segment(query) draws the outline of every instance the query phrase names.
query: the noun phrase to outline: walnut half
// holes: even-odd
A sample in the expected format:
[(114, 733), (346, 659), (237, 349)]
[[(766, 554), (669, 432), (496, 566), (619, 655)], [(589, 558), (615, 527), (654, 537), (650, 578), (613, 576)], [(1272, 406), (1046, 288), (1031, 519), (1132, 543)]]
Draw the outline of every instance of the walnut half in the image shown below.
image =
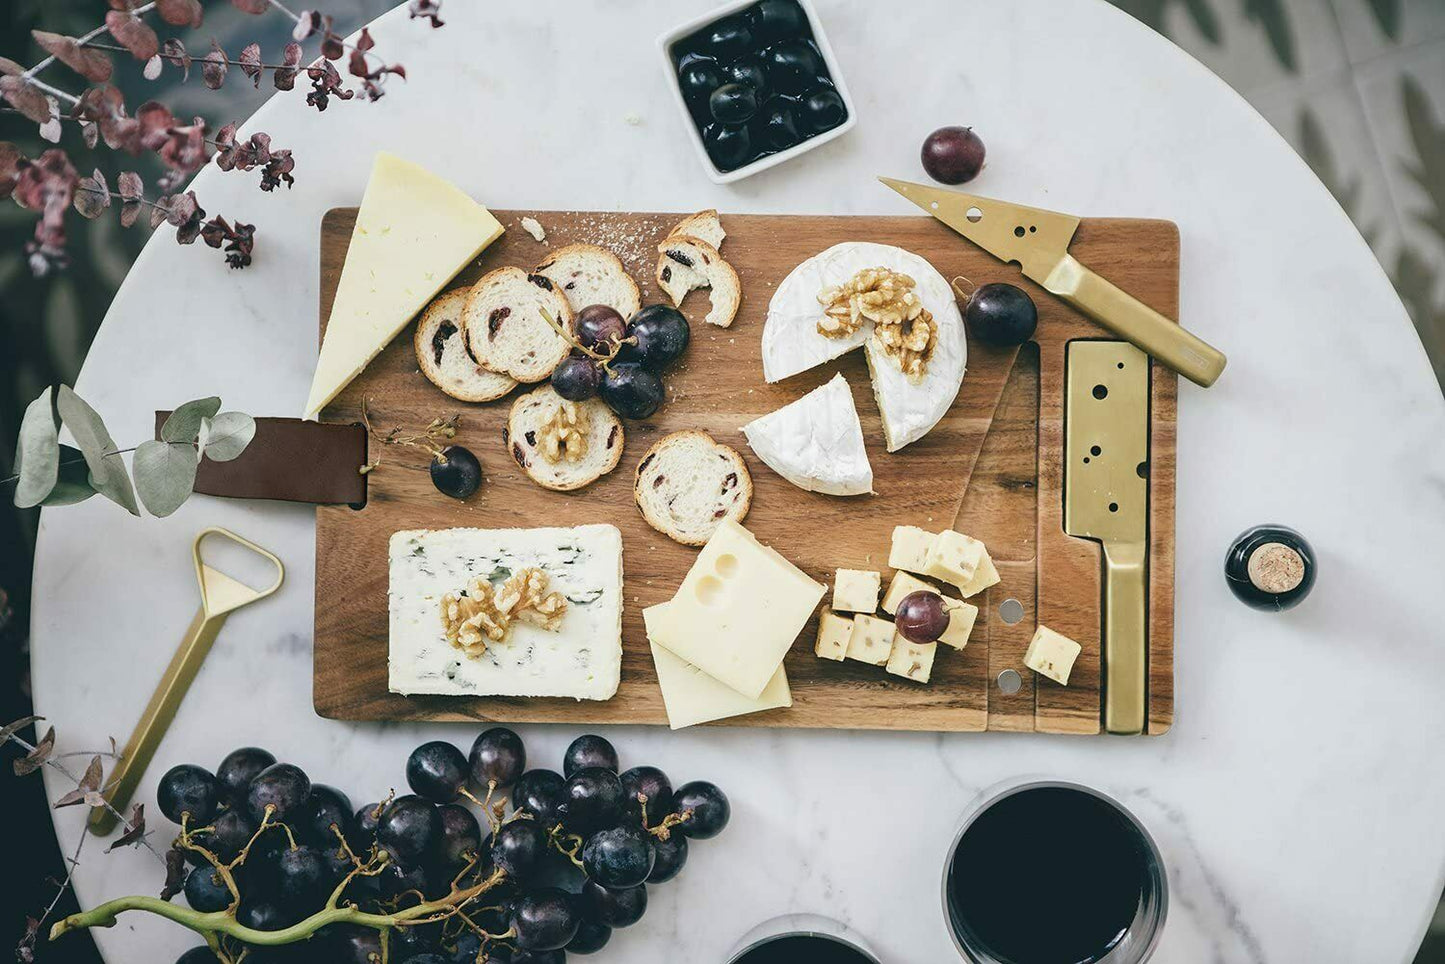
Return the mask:
[(555, 632), (560, 626), (567, 607), (566, 598), (559, 592), (547, 592), (550, 577), (540, 568), (528, 567), (516, 571), (496, 589), (485, 579), (473, 578), (461, 593), (445, 593), (441, 602), (441, 617), (448, 642), (472, 658), (480, 657), (487, 650), (487, 644), (505, 641), (514, 620), (524, 622)]
[(562, 400), (552, 416), (541, 427), (538, 433), (538, 450), (547, 461), (555, 464), (563, 460), (574, 463), (579, 462), (586, 456), (588, 447), (588, 435), (591, 429), (591, 418), (586, 409), (571, 401)]
[(916, 282), (911, 276), (882, 267), (863, 268), (842, 285), (825, 288), (817, 297), (824, 308), (824, 317), (818, 321), (818, 331), (826, 337), (837, 338), (847, 337), (857, 331), (867, 319), (874, 321), (874, 332), (886, 354), (896, 359), (902, 371), (909, 376), (923, 376), (937, 339), (937, 327), (915, 290)]

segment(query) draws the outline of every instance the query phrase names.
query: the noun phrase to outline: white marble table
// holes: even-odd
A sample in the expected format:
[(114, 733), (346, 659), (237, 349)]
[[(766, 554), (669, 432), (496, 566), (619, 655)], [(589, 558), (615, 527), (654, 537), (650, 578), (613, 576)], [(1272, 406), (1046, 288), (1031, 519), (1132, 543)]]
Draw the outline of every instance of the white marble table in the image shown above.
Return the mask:
[[(1445, 407), (1405, 313), (1362, 239), (1305, 165), (1239, 97), (1172, 45), (1098, 0), (1011, 3), (920, 0), (881, 7), (831, 0), (818, 2), (860, 110), (857, 130), (799, 161), (725, 189), (704, 178), (661, 79), (653, 38), (709, 2), (561, 4), (449, 2), (446, 28), (436, 31), (392, 13), (377, 25), (378, 48), (411, 70), (379, 105), (338, 104), (319, 117), (296, 96), (275, 98), (251, 122), (298, 155), (296, 189), (262, 196), (249, 176), (206, 171), (195, 185), (205, 207), (261, 226), (255, 267), (230, 273), (215, 254), (156, 238), (134, 267), (96, 340), (78, 386), (124, 441), (146, 437), (153, 409), (214, 392), (249, 413), (299, 414), (315, 356), (318, 219), (328, 207), (356, 203), (376, 149), (411, 155), (497, 208), (907, 213), (907, 206), (871, 180), (877, 172), (916, 176), (919, 139), (942, 123), (975, 124), (991, 150), (976, 190), (1080, 214), (1173, 218), (1183, 231), (1183, 319), (1233, 359), (1216, 388), (1181, 385), (1178, 531), (1177, 726), (1160, 739), (621, 728), (609, 731), (628, 761), (658, 763), (677, 779), (714, 778), (732, 795), (735, 819), (723, 838), (698, 847), (680, 880), (655, 890), (647, 918), (616, 935), (603, 960), (715, 962), (753, 923), (784, 912), (817, 911), (847, 922), (897, 964), (952, 960), (937, 896), (945, 841), (976, 792), (1002, 779), (1034, 773), (1085, 781), (1121, 797), (1155, 833), (1169, 866), (1173, 899), (1160, 961), (1408, 961), (1440, 890), (1445, 858), (1441, 615), (1445, 548)], [(290, 577), (277, 597), (232, 617), (160, 751), (159, 761), (213, 764), (233, 745), (256, 742), (367, 799), (403, 782), (404, 754), (427, 737), (469, 744), (477, 727), (348, 725), (316, 718), (311, 707), (313, 528), (309, 510), (195, 498), (170, 520), (134, 520), (102, 501), (43, 514), (36, 569), (33, 666), (36, 703), (74, 749), (126, 734), (195, 606), (187, 546), (201, 525), (228, 525), (281, 554)], [(1288, 615), (1261, 615), (1234, 602), (1220, 573), (1225, 546), (1244, 527), (1272, 520), (1303, 529), (1321, 555), (1321, 580), (1308, 604)], [(176, 926), (133, 915), (97, 937), (110, 962), (161, 963), (195, 941)], [(82, 904), (157, 887), (157, 868), (146, 853), (89, 855), (76, 882)], [(574, 729), (524, 727), (536, 760), (556, 760)], [(73, 846), (81, 817), (74, 809), (56, 814), (62, 845)], [(140, 791), (152, 801), (157, 765)]]

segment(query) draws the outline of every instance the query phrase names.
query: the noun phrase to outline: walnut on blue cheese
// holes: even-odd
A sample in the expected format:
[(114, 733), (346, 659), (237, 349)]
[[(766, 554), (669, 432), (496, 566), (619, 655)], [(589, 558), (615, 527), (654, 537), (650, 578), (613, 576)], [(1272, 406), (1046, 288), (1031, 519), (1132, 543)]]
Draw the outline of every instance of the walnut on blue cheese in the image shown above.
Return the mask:
[(931, 670), (937, 650), (937, 642), (918, 643), (908, 640), (900, 633), (895, 633), (890, 653), (885, 668), (888, 673), (906, 678), (919, 683), (927, 683), (931, 675)]
[(930, 545), (922, 574), (944, 580), (958, 587), (970, 585), (984, 552), (984, 543), (952, 530), (946, 530), (938, 535)]
[(859, 614), (854, 617), (846, 654), (846, 658), (874, 665), (884, 665), (887, 661), (891, 651), (895, 627), (892, 621), (867, 614)]
[(893, 531), (888, 560), (888, 565), (894, 569), (920, 573), (925, 571), (929, 554), (937, 535), (915, 526), (896, 526)]
[(832, 609), (836, 611), (872, 613), (877, 609), (882, 575), (876, 571), (848, 569), (838, 569), (836, 573), (832, 599)]
[[(389, 632), (389, 689), (395, 693), (473, 696), (557, 696), (601, 700), (614, 696), (621, 676), (622, 548), (620, 532), (612, 525), (589, 525), (572, 528), (404, 530), (390, 538)], [(449, 643), (440, 613), (443, 598), (481, 579), (500, 591), (510, 578), (530, 568), (546, 575), (546, 593), (558, 593), (566, 605), (561, 620), (514, 620), (502, 640), (490, 640), (473, 659)]]
[(821, 614), (815, 646), (815, 655), (821, 658), (838, 661), (842, 661), (847, 654), (854, 623), (854, 618), (838, 615), (825, 607)]
[(881, 605), (881, 609), (890, 616), (895, 615), (897, 607), (903, 598), (917, 591), (938, 592), (937, 587), (906, 572), (901, 570), (895, 573), (883, 598)]
[(1072, 667), (1081, 651), (1081, 646), (1076, 642), (1040, 624), (1031, 640), (1024, 657), (1025, 665), (1036, 672), (1062, 685), (1067, 685)]

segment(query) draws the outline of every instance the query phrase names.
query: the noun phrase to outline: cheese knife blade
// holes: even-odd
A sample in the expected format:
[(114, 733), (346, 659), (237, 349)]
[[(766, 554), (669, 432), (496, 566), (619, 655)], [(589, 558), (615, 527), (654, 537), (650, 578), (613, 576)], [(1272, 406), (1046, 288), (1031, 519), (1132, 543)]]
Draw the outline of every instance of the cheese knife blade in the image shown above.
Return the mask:
[(1084, 266), (1067, 252), (1081, 219), (1071, 215), (880, 176), (883, 183), (967, 239), (1003, 261), (1018, 264), (1024, 275), (1089, 315), (1108, 330), (1125, 339), (1200, 386), (1207, 387), (1216, 380), (1227, 362), (1224, 354)]

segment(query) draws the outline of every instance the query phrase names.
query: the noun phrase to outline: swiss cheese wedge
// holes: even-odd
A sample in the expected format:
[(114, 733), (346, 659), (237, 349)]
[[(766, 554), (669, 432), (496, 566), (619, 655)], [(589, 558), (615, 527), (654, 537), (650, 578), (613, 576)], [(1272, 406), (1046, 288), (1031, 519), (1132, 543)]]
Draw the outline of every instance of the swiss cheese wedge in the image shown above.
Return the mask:
[(306, 408), (306, 418), (315, 417), (466, 264), (504, 232), (502, 226), (491, 213), (455, 186), (411, 162), (387, 153), (377, 154), (359, 212), (329, 318)]

